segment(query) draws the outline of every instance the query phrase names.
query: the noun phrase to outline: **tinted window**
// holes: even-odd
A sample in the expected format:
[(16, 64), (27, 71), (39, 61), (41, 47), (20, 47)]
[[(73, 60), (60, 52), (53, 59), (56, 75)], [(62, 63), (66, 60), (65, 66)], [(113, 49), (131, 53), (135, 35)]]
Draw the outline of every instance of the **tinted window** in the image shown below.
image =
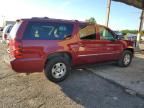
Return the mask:
[(84, 25), (86, 26), (82, 25), (84, 26), (80, 25), (80, 29), (79, 33), (80, 35), (80, 39), (87, 40), (95, 40), (96, 38), (96, 33), (95, 26), (93, 25)]
[(11, 33), (10, 32), (13, 26), (9, 26), (8, 31), (7, 29), (7, 33)]
[(103, 40), (113, 40), (114, 38), (113, 34), (107, 29), (103, 27), (100, 27), (100, 39)]
[(68, 36), (70, 36), (72, 34), (73, 26), (72, 24), (59, 23), (53, 22), (30, 22), (28, 25), (28, 26), (24, 34), (24, 39), (37, 40), (62, 40)]

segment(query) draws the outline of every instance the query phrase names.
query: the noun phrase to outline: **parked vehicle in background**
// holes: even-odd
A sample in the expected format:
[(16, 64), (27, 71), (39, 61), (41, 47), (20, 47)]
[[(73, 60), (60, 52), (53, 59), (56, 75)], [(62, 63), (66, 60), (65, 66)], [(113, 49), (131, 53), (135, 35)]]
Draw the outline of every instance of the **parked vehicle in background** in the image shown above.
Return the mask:
[(7, 26), (8, 25), (13, 25), (17, 22), (13, 21), (11, 21), (7, 20), (3, 22), (3, 27)]
[(2, 33), (3, 29), (4, 28), (0, 27), (0, 39), (2, 37)]
[(141, 36), (141, 39), (139, 45), (140, 50), (144, 51), (144, 36)]
[(141, 40), (144, 41), (144, 36), (141, 36)]
[(132, 34), (128, 33), (127, 35), (127, 39), (133, 41), (137, 39), (137, 34)]
[(124, 67), (129, 66), (132, 60), (134, 52), (133, 47), (133, 42), (126, 40), (119, 40), (113, 31), (103, 26), (95, 24), (89, 24), (85, 22), (74, 21), (68, 20), (53, 19), (47, 18), (33, 18), (31, 19), (25, 19), (17, 20), (17, 22), (12, 29), (10, 33), (11, 38), (9, 43), (9, 47), (8, 51), (9, 55), (4, 57), (7, 62), (11, 64), (12, 69), (19, 73), (23, 72), (27, 73), (36, 72), (41, 72), (44, 70), (46, 77), (50, 80), (54, 82), (58, 82), (62, 81), (69, 75), (71, 68), (77, 66), (97, 63), (104, 62), (112, 61), (116, 61), (119, 66)]
[(128, 40), (134, 41), (132, 42), (134, 43), (133, 46), (136, 47), (137, 38), (137, 34), (132, 34), (128, 33), (126, 36)]
[(2, 42), (4, 42), (8, 43), (10, 36), (9, 38), (9, 34), (13, 26), (13, 25), (10, 24), (10, 25), (5, 26), (2, 33)]

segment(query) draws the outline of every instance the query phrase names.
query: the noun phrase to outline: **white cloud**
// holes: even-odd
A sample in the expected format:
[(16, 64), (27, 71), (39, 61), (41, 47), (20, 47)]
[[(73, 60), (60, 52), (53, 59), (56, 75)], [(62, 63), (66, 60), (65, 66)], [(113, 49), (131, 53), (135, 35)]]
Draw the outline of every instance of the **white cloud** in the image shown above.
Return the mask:
[[(67, 12), (66, 13), (66, 9), (71, 3), (71, 1), (69, 0), (65, 0), (59, 4), (50, 4), (50, 1), (47, 5), (43, 4), (40, 4), (36, 3), (35, 4), (36, 0), (31, 1), (29, 0), (0, 0), (0, 2), (2, 5), (0, 7), (0, 22), (2, 25), (2, 20), (3, 20), (2, 16), (5, 16), (5, 20), (15, 20), (19, 18), (23, 18), (36, 17), (43, 17), (48, 16), (46, 17), (62, 18), (71, 18), (71, 14)], [(41, 3), (43, 3), (42, 1)]]

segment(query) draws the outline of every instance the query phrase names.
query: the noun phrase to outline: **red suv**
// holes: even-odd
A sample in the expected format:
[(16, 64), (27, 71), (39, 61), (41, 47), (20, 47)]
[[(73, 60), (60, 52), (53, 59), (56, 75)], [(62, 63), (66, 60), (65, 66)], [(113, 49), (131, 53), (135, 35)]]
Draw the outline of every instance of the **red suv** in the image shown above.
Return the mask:
[(55, 19), (45, 18), (34, 18), (30, 19), (24, 19), (18, 20), (12, 29), (10, 33), (11, 38), (9, 44), (9, 50), (8, 48), (9, 58), (5, 56), (5, 60), (10, 62), (12, 69), (18, 72), (23, 72), (27, 73), (36, 72), (41, 72), (44, 70), (46, 77), (50, 80), (54, 82), (59, 82), (65, 79), (69, 74), (71, 67), (77, 66), (85, 64), (90, 64), (109, 61), (117, 61), (118, 65), (124, 67), (129, 66), (132, 60), (134, 51), (133, 47), (133, 43), (131, 41), (121, 40), (117, 39), (117, 36), (110, 29), (100, 25), (94, 24), (89, 24), (85, 22), (81, 22), (77, 21)]

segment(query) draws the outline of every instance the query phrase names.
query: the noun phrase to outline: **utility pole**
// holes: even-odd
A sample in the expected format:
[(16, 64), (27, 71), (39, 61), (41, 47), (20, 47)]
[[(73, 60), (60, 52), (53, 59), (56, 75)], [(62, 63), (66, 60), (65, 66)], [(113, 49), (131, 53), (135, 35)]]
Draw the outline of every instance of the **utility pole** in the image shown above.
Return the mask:
[(3, 21), (3, 25), (2, 25), (4, 28), (5, 24), (5, 16), (2, 16)]
[(107, 10), (106, 23), (107, 28), (109, 24), (110, 11), (111, 5), (111, 0), (107, 0)]
[(139, 47), (141, 37), (142, 33), (141, 35), (142, 31), (144, 22), (144, 10), (142, 10), (140, 18), (140, 24), (138, 33), (137, 38), (137, 47)]

